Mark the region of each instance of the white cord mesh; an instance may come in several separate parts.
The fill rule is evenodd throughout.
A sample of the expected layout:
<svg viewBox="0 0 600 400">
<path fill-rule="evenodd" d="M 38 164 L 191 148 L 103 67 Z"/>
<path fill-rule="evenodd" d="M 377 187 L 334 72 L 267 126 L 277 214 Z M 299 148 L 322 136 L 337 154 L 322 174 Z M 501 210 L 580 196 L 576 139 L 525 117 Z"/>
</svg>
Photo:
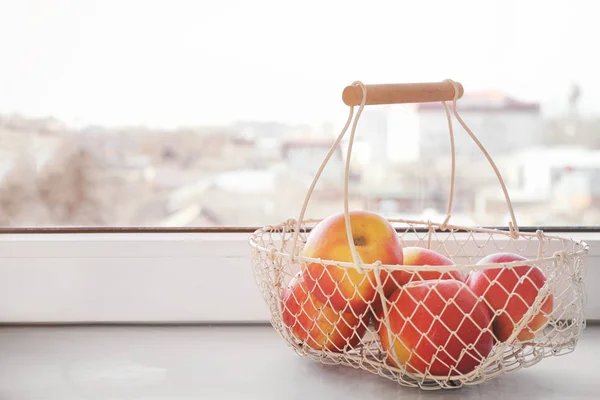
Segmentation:
<svg viewBox="0 0 600 400">
<path fill-rule="evenodd" d="M 452 113 L 489 161 L 503 190 L 511 219 L 508 231 L 463 227 L 450 224 L 454 187 L 455 151 L 450 111 L 445 103 L 452 154 L 451 184 L 447 215 L 442 223 L 398 219 L 386 220 L 378 214 L 348 210 L 349 165 L 356 126 L 366 102 L 366 87 L 360 82 L 353 83 L 363 91 L 362 103 L 357 113 L 350 107 L 348 120 L 320 166 L 306 195 L 298 219 L 259 229 L 250 236 L 254 276 L 271 314 L 271 324 L 298 354 L 328 364 L 340 364 L 366 370 L 405 385 L 425 389 L 453 388 L 480 383 L 488 379 L 532 365 L 549 356 L 565 354 L 573 350 L 585 325 L 583 276 L 588 247 L 585 243 L 543 233 L 523 233 L 519 231 L 507 188 L 490 155 L 459 115 L 457 108 L 458 87 L 455 81 L 447 80 L 454 88 Z M 310 196 L 326 164 L 350 126 L 351 130 L 345 168 L 343 213 L 320 220 L 305 220 L 304 216 Z M 354 228 L 362 225 L 369 234 L 359 234 Z M 372 240 L 379 241 L 374 246 L 365 242 Z"/>
<path fill-rule="evenodd" d="M 296 222 L 292 221 L 259 229 L 250 238 L 255 279 L 270 310 L 272 325 L 298 354 L 328 364 L 339 364 L 367 370 L 407 386 L 417 386 L 425 389 L 452 388 L 480 383 L 497 375 L 533 365 L 545 357 L 572 352 L 585 325 L 583 277 L 588 248 L 585 243 L 546 234 L 520 233 L 519 240 L 504 231 L 450 227 L 446 232 L 425 222 L 390 220 L 396 226 L 405 226 L 397 236 L 403 249 L 430 249 L 452 261 L 452 265 L 433 265 L 417 266 L 374 263 L 361 265 L 361 273 L 350 259 L 345 262 L 315 259 L 299 255 L 292 258 L 292 245 Z M 355 290 L 335 286 L 333 290 L 319 287 L 319 282 L 346 280 L 351 273 L 362 293 L 373 292 L 365 289 L 371 284 L 376 290 L 392 286 L 391 292 L 383 304 L 371 295 L 366 298 Z M 487 254 L 508 253 L 522 256 L 525 261 L 478 264 Z M 303 222 L 296 253 L 301 255 L 308 236 L 305 228 L 314 226 L 315 220 Z M 302 271 L 308 271 L 310 266 L 322 274 L 313 278 L 318 282 L 311 290 L 302 277 Z M 476 273 L 489 284 L 477 293 L 467 283 Z M 323 302 L 315 296 L 318 291 L 345 297 L 345 302 L 333 304 L 330 297 Z M 378 272 L 386 281 L 373 279 Z M 490 317 L 489 310 L 497 310 Z"/>
</svg>

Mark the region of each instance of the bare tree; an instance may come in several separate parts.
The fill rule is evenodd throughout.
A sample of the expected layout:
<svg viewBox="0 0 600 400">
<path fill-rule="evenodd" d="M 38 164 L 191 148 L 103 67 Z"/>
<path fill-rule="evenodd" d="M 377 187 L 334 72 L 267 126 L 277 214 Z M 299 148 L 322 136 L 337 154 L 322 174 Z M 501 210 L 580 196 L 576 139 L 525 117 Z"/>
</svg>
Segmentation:
<svg viewBox="0 0 600 400">
<path fill-rule="evenodd" d="M 106 216 L 100 200 L 99 192 L 100 188 L 97 188 L 95 176 L 101 169 L 101 163 L 97 156 L 90 151 L 83 148 L 74 140 L 67 138 L 55 153 L 53 158 L 43 169 L 37 177 L 37 192 L 41 206 L 45 207 L 49 213 L 52 225 L 103 225 L 106 221 Z"/>
<path fill-rule="evenodd" d="M 36 225 L 37 221 L 44 220 L 46 216 L 44 211 L 37 208 L 37 194 L 35 188 L 35 170 L 31 158 L 24 156 L 15 156 L 7 165 L 7 170 L 0 180 L 0 225 L 5 226 Z"/>
</svg>

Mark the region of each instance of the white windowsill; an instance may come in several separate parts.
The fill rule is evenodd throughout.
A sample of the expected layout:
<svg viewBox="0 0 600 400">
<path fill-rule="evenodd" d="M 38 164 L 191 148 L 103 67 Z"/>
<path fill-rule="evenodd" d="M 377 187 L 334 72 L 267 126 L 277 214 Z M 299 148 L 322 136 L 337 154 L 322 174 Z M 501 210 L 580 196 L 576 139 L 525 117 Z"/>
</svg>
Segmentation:
<svg viewBox="0 0 600 400">
<path fill-rule="evenodd" d="M 0 361 L 0 389 L 3 399 L 18 400 L 115 399 L 157 400 L 174 399 L 255 399 L 268 400 L 285 398 L 285 393 L 292 393 L 291 399 L 398 400 L 444 398 L 470 400 L 490 398 L 536 399 L 553 400 L 598 398 L 598 378 L 600 371 L 597 355 L 600 350 L 600 327 L 590 327 L 583 333 L 574 352 L 565 356 L 547 358 L 532 366 L 472 387 L 428 393 L 416 388 L 407 388 L 377 375 L 350 367 L 333 368 L 298 356 L 271 327 L 126 327 L 0 328 L 0 342 L 3 346 Z M 240 359 L 252 365 L 243 365 L 243 373 L 233 369 L 240 364 Z"/>
<path fill-rule="evenodd" d="M 253 278 L 247 233 L 175 233 L 113 234 L 102 233 L 98 234 L 9 234 L 0 236 L 0 323 L 48 323 L 193 322 L 268 322 L 269 314 Z M 586 313 L 588 319 L 600 320 L 600 233 L 556 233 L 560 235 L 586 241 L 590 247 L 586 280 L 587 302 Z"/>
</svg>

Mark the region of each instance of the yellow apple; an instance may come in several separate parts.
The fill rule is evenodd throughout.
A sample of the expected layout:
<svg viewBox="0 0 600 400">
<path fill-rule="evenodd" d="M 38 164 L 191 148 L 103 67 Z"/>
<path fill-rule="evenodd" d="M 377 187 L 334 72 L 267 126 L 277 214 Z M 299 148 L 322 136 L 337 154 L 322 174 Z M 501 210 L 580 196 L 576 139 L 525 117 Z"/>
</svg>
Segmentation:
<svg viewBox="0 0 600 400">
<path fill-rule="evenodd" d="M 319 261 L 306 264 L 303 270 L 303 280 L 308 290 L 320 301 L 329 305 L 336 311 L 345 311 L 352 310 L 356 313 L 362 313 L 377 296 L 375 269 L 361 271 L 356 268 L 347 268 L 334 265 L 325 265 Z M 403 260 L 403 253 L 401 243 L 394 228 L 385 218 L 373 212 L 359 210 L 350 212 L 350 223 L 354 245 L 364 265 L 379 261 L 383 264 L 401 265 Z M 318 223 L 310 233 L 303 249 L 303 255 L 308 257 L 334 261 L 349 262 L 353 261 L 347 234 L 344 212 L 329 216 Z M 389 295 L 398 287 L 392 277 L 396 278 L 395 273 L 381 272 L 380 277 L 385 295 Z"/>
</svg>

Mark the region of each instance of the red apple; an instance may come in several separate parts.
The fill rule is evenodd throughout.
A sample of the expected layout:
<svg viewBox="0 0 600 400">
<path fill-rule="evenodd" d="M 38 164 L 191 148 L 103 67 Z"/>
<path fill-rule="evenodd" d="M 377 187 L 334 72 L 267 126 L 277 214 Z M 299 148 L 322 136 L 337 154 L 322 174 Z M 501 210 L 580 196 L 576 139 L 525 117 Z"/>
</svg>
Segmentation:
<svg viewBox="0 0 600 400">
<path fill-rule="evenodd" d="M 477 299 L 463 281 L 450 280 L 427 280 L 410 283 L 396 291 L 390 298 L 389 318 L 391 341 L 385 324 L 381 324 L 379 335 L 383 350 L 387 352 L 390 363 L 395 366 L 405 366 L 409 372 L 441 376 L 445 376 L 469 373 L 484 361 L 493 348 L 493 336 L 491 330 L 491 323 L 488 311 L 481 299 Z M 399 364 L 395 360 L 393 350 L 395 351 Z"/>
<path fill-rule="evenodd" d="M 453 261 L 447 257 L 437 252 L 430 249 L 419 247 L 404 247 L 403 252 L 403 264 L 415 266 L 450 266 L 455 265 Z M 410 282 L 418 280 L 449 279 L 455 279 L 460 281 L 464 281 L 465 277 L 461 271 L 455 270 L 450 270 L 445 272 L 435 271 L 404 271 L 400 276 L 398 284 L 404 285 Z"/>
<path fill-rule="evenodd" d="M 334 310 L 341 311 L 352 310 L 356 313 L 362 313 L 375 298 L 377 294 L 377 283 L 374 269 L 361 272 L 355 268 L 345 268 L 333 265 L 324 265 L 318 261 L 306 265 L 304 269 L 304 278 L 307 288 L 319 301 L 329 304 Z M 387 220 L 376 213 L 365 211 L 350 211 L 350 222 L 354 245 L 363 263 L 370 264 L 379 261 L 383 264 L 402 265 L 403 257 L 402 246 L 395 230 Z M 326 260 L 346 262 L 353 262 L 351 251 L 347 236 L 344 212 L 329 216 L 318 223 L 310 233 L 303 250 L 304 256 Z M 397 287 L 392 279 L 388 279 L 388 273 L 382 272 L 380 276 L 385 294 L 389 295 Z"/>
<path fill-rule="evenodd" d="M 455 265 L 452 260 L 437 252 L 432 250 L 420 247 L 403 247 L 403 265 L 422 266 L 450 266 Z M 396 286 L 403 286 L 411 282 L 424 280 L 447 279 L 455 279 L 460 281 L 464 281 L 465 277 L 461 271 L 455 270 L 450 270 L 446 272 L 434 271 L 405 271 L 395 272 L 393 276 L 397 279 Z M 378 296 L 372 304 L 373 318 L 373 323 L 376 330 L 378 330 L 379 322 L 383 317 L 383 311 L 380 299 Z"/>
<path fill-rule="evenodd" d="M 491 268 L 473 271 L 467 279 L 467 283 L 476 295 L 484 297 L 488 305 L 497 340 L 504 342 L 508 339 L 537 299 L 540 290 L 546 282 L 546 277 L 542 270 L 536 266 L 522 265 L 511 268 Z M 533 339 L 538 332 L 546 326 L 553 308 L 553 294 L 549 292 L 543 300 L 540 311 L 529 320 L 526 325 L 517 335 L 518 341 L 525 341 Z M 497 263 L 506 263 L 516 261 L 526 261 L 526 258 L 516 254 L 506 253 L 495 253 L 487 256 L 478 261 L 478 265 Z"/>
<path fill-rule="evenodd" d="M 290 282 L 288 286 L 282 291 L 282 323 L 297 340 L 316 350 L 328 350 L 334 352 L 340 352 L 351 349 L 359 344 L 366 331 L 370 316 L 366 312 L 362 315 L 356 315 L 351 312 L 338 312 L 318 300 L 304 288 L 302 276 L 299 272 Z"/>
</svg>

